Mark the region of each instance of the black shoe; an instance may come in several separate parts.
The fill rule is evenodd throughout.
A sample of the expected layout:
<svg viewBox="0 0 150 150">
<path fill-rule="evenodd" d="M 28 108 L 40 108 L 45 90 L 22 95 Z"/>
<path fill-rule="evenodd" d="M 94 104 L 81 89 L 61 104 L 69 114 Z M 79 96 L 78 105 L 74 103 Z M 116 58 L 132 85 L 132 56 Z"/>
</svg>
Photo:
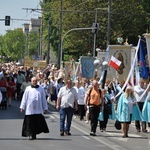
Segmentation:
<svg viewBox="0 0 150 150">
<path fill-rule="evenodd" d="M 100 128 L 100 131 L 103 132 L 103 128 Z"/>
<path fill-rule="evenodd" d="M 93 132 L 91 132 L 90 134 L 91 136 L 95 136 L 97 135 Z"/>
<path fill-rule="evenodd" d="M 137 129 L 137 132 L 141 132 L 141 130 L 139 129 Z"/>
<path fill-rule="evenodd" d="M 64 131 L 60 131 L 60 136 L 64 136 Z"/>
<path fill-rule="evenodd" d="M 68 131 L 66 131 L 65 134 L 69 136 L 72 134 Z"/>
<path fill-rule="evenodd" d="M 29 136 L 29 140 L 35 140 L 36 139 L 36 135 L 31 135 L 33 136 Z"/>
<path fill-rule="evenodd" d="M 144 132 L 146 133 L 148 131 L 146 129 L 141 131 Z"/>
</svg>

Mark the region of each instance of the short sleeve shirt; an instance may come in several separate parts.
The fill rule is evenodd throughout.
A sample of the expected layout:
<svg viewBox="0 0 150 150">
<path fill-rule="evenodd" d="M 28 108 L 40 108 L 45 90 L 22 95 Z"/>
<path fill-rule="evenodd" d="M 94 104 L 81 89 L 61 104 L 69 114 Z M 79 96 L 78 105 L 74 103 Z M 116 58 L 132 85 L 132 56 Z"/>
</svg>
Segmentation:
<svg viewBox="0 0 150 150">
<path fill-rule="evenodd" d="M 60 107 L 63 108 L 71 107 L 74 108 L 74 103 L 78 98 L 78 96 L 76 90 L 73 88 L 69 88 L 71 89 L 66 88 L 66 86 L 65 86 L 61 88 L 57 96 L 59 98 L 61 98 L 61 103 Z"/>
</svg>

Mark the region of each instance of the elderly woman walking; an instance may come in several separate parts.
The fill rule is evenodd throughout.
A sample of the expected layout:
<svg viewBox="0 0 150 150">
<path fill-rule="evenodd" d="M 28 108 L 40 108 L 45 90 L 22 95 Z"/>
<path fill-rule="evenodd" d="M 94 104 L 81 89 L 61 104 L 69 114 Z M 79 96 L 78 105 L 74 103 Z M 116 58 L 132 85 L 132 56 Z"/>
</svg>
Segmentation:
<svg viewBox="0 0 150 150">
<path fill-rule="evenodd" d="M 126 91 L 125 89 L 125 93 L 123 93 L 120 97 L 118 102 L 117 113 L 117 119 L 121 122 L 122 130 L 122 134 L 123 134 L 122 136 L 123 138 L 128 137 L 129 125 L 130 123 L 131 125 L 131 121 L 136 120 L 142 120 L 142 116 L 136 101 L 134 94 L 134 92 L 131 86 L 127 86 Z"/>
</svg>

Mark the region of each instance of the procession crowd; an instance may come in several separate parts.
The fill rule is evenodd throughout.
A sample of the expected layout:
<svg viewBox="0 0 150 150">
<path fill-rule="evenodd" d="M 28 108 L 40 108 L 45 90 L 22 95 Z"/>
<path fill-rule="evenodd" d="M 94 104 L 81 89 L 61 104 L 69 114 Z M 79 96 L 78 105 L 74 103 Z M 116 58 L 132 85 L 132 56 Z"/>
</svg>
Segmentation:
<svg viewBox="0 0 150 150">
<path fill-rule="evenodd" d="M 140 78 L 139 84 L 134 86 L 129 83 L 124 90 L 121 90 L 124 82 L 110 81 L 106 81 L 104 89 L 100 84 L 98 79 L 77 78 L 73 82 L 71 78 L 66 78 L 64 73 L 61 71 L 56 69 L 53 64 L 46 67 L 42 69 L 34 69 L 33 67 L 29 67 L 17 66 L 14 62 L 9 64 L 0 64 L 0 89 L 1 91 L 5 90 L 7 94 L 8 98 L 8 106 L 13 106 L 13 100 L 21 101 L 20 108 L 21 112 L 25 111 L 25 115 L 22 132 L 22 136 L 29 136 L 31 140 L 36 139 L 36 134 L 40 134 L 41 132 L 48 133 L 49 131 L 45 120 L 43 114 L 47 112 L 48 107 L 46 102 L 54 101 L 56 109 L 58 109 L 60 114 L 60 136 L 71 135 L 71 124 L 73 116 L 79 118 L 80 121 L 85 121 L 86 124 L 90 123 L 91 130 L 90 133 L 91 136 L 96 136 L 97 126 L 99 123 L 99 128 L 102 133 L 107 130 L 108 119 L 117 120 L 121 124 L 122 134 L 122 138 L 128 137 L 129 126 L 133 120 L 135 122 L 135 126 L 138 132 L 147 132 L 148 127 L 150 127 L 150 92 L 149 81 L 148 83 L 144 80 Z M 141 99 L 140 97 L 147 88 L 147 90 Z M 42 122 L 42 124 L 37 127 L 38 122 Z M 122 93 L 116 97 L 118 92 Z"/>
</svg>

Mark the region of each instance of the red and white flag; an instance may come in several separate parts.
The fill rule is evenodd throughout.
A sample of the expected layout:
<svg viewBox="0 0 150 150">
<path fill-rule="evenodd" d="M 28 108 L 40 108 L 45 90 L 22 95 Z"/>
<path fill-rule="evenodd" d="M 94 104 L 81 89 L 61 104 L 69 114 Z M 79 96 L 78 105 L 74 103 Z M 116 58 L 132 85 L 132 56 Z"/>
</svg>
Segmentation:
<svg viewBox="0 0 150 150">
<path fill-rule="evenodd" d="M 117 70 L 120 66 L 122 62 L 113 56 L 112 55 L 109 63 L 109 67 L 110 66 L 115 69 Z"/>
</svg>

